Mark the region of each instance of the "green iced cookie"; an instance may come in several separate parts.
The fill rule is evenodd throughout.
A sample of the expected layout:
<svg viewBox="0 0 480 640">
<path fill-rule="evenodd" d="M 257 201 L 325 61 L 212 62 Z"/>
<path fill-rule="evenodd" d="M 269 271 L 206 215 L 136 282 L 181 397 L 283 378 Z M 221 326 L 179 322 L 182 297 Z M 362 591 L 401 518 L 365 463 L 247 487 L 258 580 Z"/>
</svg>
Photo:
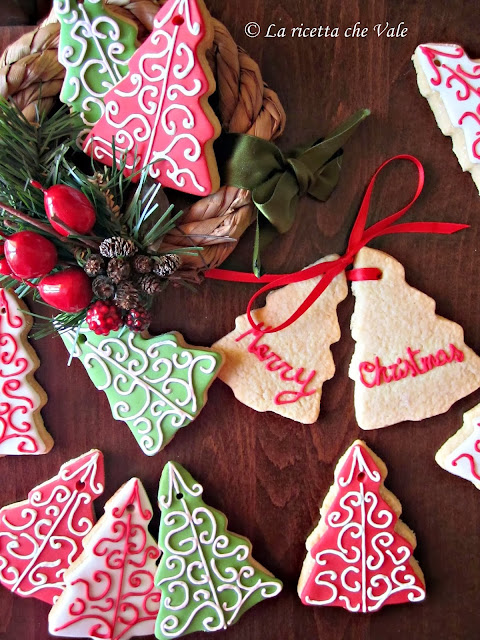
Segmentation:
<svg viewBox="0 0 480 640">
<path fill-rule="evenodd" d="M 127 330 L 111 332 L 106 336 L 98 336 L 82 324 L 77 338 L 75 330 L 61 332 L 61 336 L 70 353 L 81 360 L 95 386 L 106 393 L 115 419 L 126 422 L 146 456 L 153 455 L 166 446 L 180 428 L 190 424 L 199 414 L 205 403 L 208 388 L 215 378 L 222 363 L 222 356 L 210 350 L 190 347 L 184 343 L 181 335 L 177 333 L 166 334 L 145 339 L 139 334 Z"/>
<path fill-rule="evenodd" d="M 206 505 L 202 499 L 203 489 L 179 463 L 168 462 L 164 468 L 159 487 L 159 505 L 162 511 L 159 538 L 159 545 L 163 553 L 155 580 L 155 585 L 161 589 L 162 597 L 155 632 L 158 639 L 176 638 L 197 631 L 214 631 L 226 628 L 236 623 L 243 613 L 266 598 L 271 598 L 280 593 L 283 584 L 251 557 L 251 544 L 249 540 L 227 531 L 227 521 L 224 514 Z"/>
<path fill-rule="evenodd" d="M 128 62 L 136 49 L 137 28 L 132 21 L 120 18 L 104 8 L 102 0 L 85 0 L 79 3 L 75 0 L 54 0 L 55 11 L 61 26 L 58 55 L 60 63 L 66 68 L 65 78 L 60 97 L 61 101 L 71 106 L 74 111 L 79 112 L 86 125 L 94 125 L 104 113 L 103 97 L 128 74 Z"/>
</svg>

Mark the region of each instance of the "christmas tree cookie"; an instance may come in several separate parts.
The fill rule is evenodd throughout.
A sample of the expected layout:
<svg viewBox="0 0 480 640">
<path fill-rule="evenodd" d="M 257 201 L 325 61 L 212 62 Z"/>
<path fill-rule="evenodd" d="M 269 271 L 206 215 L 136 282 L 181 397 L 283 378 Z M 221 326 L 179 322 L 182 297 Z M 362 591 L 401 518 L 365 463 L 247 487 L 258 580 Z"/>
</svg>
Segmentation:
<svg viewBox="0 0 480 640">
<path fill-rule="evenodd" d="M 413 58 L 420 92 L 428 101 L 441 131 L 452 138 L 453 149 L 463 170 L 470 172 L 480 193 L 480 69 L 479 60 L 472 60 L 458 44 L 422 44 L 416 48 Z"/>
<path fill-rule="evenodd" d="M 156 636 L 161 640 L 179 637 L 197 631 L 214 631 L 227 628 L 236 623 L 246 611 L 263 600 L 278 595 L 283 585 L 251 557 L 251 544 L 247 539 L 227 531 L 227 521 L 224 514 L 206 505 L 202 499 L 203 489 L 179 463 L 168 462 L 163 471 L 159 489 L 159 505 L 162 511 L 159 538 L 159 545 L 163 553 L 155 581 L 163 593 L 156 628 Z"/>
<path fill-rule="evenodd" d="M 463 419 L 463 425 L 461 429 L 445 442 L 443 446 L 439 449 L 435 457 L 438 464 L 447 471 L 473 483 L 477 489 L 480 489 L 480 404 L 473 408 L 464 414 Z"/>
<path fill-rule="evenodd" d="M 355 407 L 358 424 L 363 429 L 376 429 L 408 420 L 417 421 L 446 412 L 453 403 L 476 390 L 480 385 L 480 359 L 464 342 L 464 331 L 458 324 L 436 315 L 434 300 L 406 283 L 403 266 L 388 254 L 368 248 L 362 248 L 355 259 L 354 268 L 379 268 L 382 273 L 381 279 L 352 282 L 352 290 L 355 296 L 355 307 L 351 322 L 352 335 L 356 343 L 348 375 L 355 381 Z"/>
<path fill-rule="evenodd" d="M 59 60 L 66 70 L 65 78 L 60 97 L 61 101 L 71 106 L 73 110 L 80 114 L 85 124 L 92 125 L 98 121 L 105 111 L 103 99 L 107 92 L 118 84 L 128 73 L 127 62 L 136 50 L 137 27 L 133 22 L 116 16 L 106 9 L 102 0 L 54 0 L 54 9 L 60 25 Z"/>
<path fill-rule="evenodd" d="M 127 423 L 145 455 L 154 455 L 167 445 L 180 428 L 187 426 L 198 416 L 206 401 L 208 388 L 215 378 L 222 363 L 222 357 L 212 350 L 187 346 L 180 334 L 174 333 L 145 338 L 140 334 L 121 329 L 106 336 L 97 335 L 82 324 L 80 331 L 67 331 L 60 334 L 70 353 L 81 360 L 95 386 L 106 393 L 112 409 L 113 418 Z"/>
<path fill-rule="evenodd" d="M 24 597 L 34 597 L 52 604 L 62 592 L 65 585 L 65 572 L 81 553 L 83 540 L 93 527 L 94 517 L 92 501 L 103 493 L 104 485 L 103 455 L 99 450 L 93 450 L 62 465 L 58 474 L 30 491 L 27 500 L 0 509 L 0 582 L 10 591 Z"/>
<path fill-rule="evenodd" d="M 338 304 L 346 297 L 348 290 L 345 275 L 342 271 L 332 282 L 320 298 L 292 325 L 276 333 L 264 334 L 251 327 L 246 314 L 237 318 L 235 329 L 212 346 L 225 356 L 225 364 L 218 377 L 231 387 L 238 400 L 258 411 L 271 411 L 302 423 L 308 424 L 316 421 L 319 414 L 323 383 L 334 376 L 335 367 L 330 349 L 331 344 L 340 340 L 340 331 L 336 310 Z M 321 277 L 316 277 L 304 282 L 290 284 L 269 294 L 265 306 L 253 313 L 254 321 L 263 327 L 278 326 L 306 299 Z M 337 256 L 330 256 L 319 262 L 332 260 Z"/>
<path fill-rule="evenodd" d="M 383 462 L 361 441 L 356 441 L 341 458 L 335 471 L 335 481 L 325 499 L 320 511 L 321 518 L 319 524 L 306 541 L 307 553 L 298 585 L 298 592 L 303 604 L 337 606 L 352 612 L 373 612 L 388 604 L 396 604 L 422 601 L 425 596 L 425 584 L 422 571 L 412 554 L 416 546 L 415 534 L 399 518 L 401 511 L 401 505 L 395 496 L 383 486 L 387 471 Z"/>
<path fill-rule="evenodd" d="M 85 152 L 109 166 L 115 163 L 123 168 L 126 175 L 133 175 L 138 180 L 140 170 L 148 166 L 149 175 L 164 186 L 204 197 L 219 188 L 219 177 L 212 144 L 220 132 L 220 125 L 208 102 L 208 97 L 214 91 L 215 82 L 205 55 L 213 40 L 213 25 L 203 0 L 168 0 L 159 11 L 154 21 L 152 33 L 129 61 L 129 75 L 105 96 L 105 113 L 87 137 L 84 147 Z"/>
<path fill-rule="evenodd" d="M 152 508 L 141 482 L 137 478 L 133 478 L 122 486 L 105 505 L 105 513 L 85 540 L 83 553 L 65 574 L 66 585 L 65 590 L 52 609 L 49 615 L 49 633 L 55 636 L 112 640 L 127 640 L 133 636 L 153 635 L 161 594 L 154 584 L 154 577 L 159 551 L 158 546 L 148 531 L 148 525 L 152 517 Z"/>
<path fill-rule="evenodd" d="M 2 398 L 0 406 L 0 456 L 10 455 L 45 454 L 53 447 L 53 441 L 44 426 L 40 411 L 47 401 L 46 393 L 34 378 L 34 373 L 40 364 L 35 352 L 28 342 L 27 336 L 33 322 L 24 303 L 10 290 L 0 288 L 0 394 Z"/>
</svg>

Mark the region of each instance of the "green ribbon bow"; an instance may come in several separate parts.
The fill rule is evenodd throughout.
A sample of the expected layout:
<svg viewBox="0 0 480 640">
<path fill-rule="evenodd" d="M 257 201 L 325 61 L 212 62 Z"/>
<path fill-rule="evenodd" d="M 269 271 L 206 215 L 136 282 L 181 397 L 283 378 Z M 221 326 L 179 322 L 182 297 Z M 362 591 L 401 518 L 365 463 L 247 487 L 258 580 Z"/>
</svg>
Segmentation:
<svg viewBox="0 0 480 640">
<path fill-rule="evenodd" d="M 243 134 L 229 134 L 223 137 L 221 153 L 224 165 L 224 183 L 252 191 L 252 199 L 258 210 L 279 233 L 286 233 L 294 223 L 296 208 L 299 198 L 307 194 L 320 201 L 326 201 L 337 184 L 340 174 L 342 162 L 342 153 L 341 148 L 354 132 L 359 123 L 371 113 L 368 109 L 362 109 L 355 113 L 329 135 L 310 146 L 298 147 L 286 155 L 273 143 L 257 137 Z M 257 216 L 257 230 L 255 242 L 253 268 L 257 276 L 260 272 L 260 237 L 259 222 Z"/>
</svg>

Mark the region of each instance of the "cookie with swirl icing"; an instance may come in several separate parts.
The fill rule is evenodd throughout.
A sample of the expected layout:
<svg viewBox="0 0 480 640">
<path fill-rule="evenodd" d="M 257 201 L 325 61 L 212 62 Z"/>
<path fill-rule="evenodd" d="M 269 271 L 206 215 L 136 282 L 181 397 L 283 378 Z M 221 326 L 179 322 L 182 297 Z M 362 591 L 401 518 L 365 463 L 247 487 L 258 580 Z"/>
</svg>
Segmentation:
<svg viewBox="0 0 480 640">
<path fill-rule="evenodd" d="M 470 59 L 462 47 L 456 44 L 445 44 L 422 44 L 417 47 L 412 58 L 417 74 L 418 86 L 421 94 L 427 99 L 434 114 L 438 125 L 443 134 L 452 138 L 453 149 L 464 172 L 469 170 L 480 194 L 480 59 Z"/>
<path fill-rule="evenodd" d="M 106 336 L 97 335 L 84 323 L 78 331 L 62 331 L 60 335 L 72 356 L 80 359 L 95 386 L 106 393 L 115 419 L 126 422 L 144 453 L 151 456 L 162 450 L 180 429 L 190 424 L 199 414 L 207 400 L 207 392 L 222 365 L 222 356 L 214 350 L 187 345 L 179 333 L 174 332 L 157 336 L 146 336 L 121 329 Z"/>
<path fill-rule="evenodd" d="M 218 190 L 220 180 L 212 142 L 220 135 L 221 126 L 207 99 L 215 90 L 215 81 L 205 54 L 213 43 L 213 23 L 203 0 L 167 0 L 155 17 L 151 34 L 133 56 L 128 65 L 130 74 L 105 95 L 105 113 L 91 131 L 84 143 L 84 151 L 95 159 L 109 166 L 116 165 L 135 181 L 139 179 L 141 170 L 145 169 L 152 178 L 167 187 L 202 197 Z"/>
<path fill-rule="evenodd" d="M 335 471 L 335 480 L 326 497 L 320 510 L 320 522 L 306 541 L 307 553 L 298 584 L 298 594 L 303 604 L 314 606 L 332 606 L 341 607 L 351 612 L 372 613 L 387 605 L 422 601 L 425 597 L 425 582 L 423 574 L 413 555 L 416 544 L 415 534 L 399 519 L 402 510 L 399 500 L 383 486 L 387 471 L 385 464 L 363 441 L 356 440 L 339 461 Z"/>
<path fill-rule="evenodd" d="M 73 111 L 79 113 L 86 126 L 93 126 L 106 111 L 103 100 L 108 91 L 118 84 L 128 73 L 127 63 L 136 50 L 137 27 L 132 21 L 114 14 L 105 7 L 103 0 L 54 0 L 55 12 L 60 24 L 59 61 L 65 68 L 65 77 L 60 96 L 61 101 L 69 105 Z"/>
<path fill-rule="evenodd" d="M 445 470 L 453 474 L 469 481 L 478 489 L 480 489 L 480 403 L 464 414 L 462 427 L 453 435 L 447 440 L 437 452 L 435 458 L 436 462 Z"/>
<path fill-rule="evenodd" d="M 0 456 L 13 455 L 36 455 L 48 453 L 53 445 L 53 439 L 46 430 L 40 413 L 47 400 L 47 394 L 34 378 L 34 374 L 40 363 L 38 357 L 28 341 L 28 334 L 34 322 L 25 304 L 10 290 L 0 288 L 0 395 L 2 399 L 0 407 Z"/>
</svg>

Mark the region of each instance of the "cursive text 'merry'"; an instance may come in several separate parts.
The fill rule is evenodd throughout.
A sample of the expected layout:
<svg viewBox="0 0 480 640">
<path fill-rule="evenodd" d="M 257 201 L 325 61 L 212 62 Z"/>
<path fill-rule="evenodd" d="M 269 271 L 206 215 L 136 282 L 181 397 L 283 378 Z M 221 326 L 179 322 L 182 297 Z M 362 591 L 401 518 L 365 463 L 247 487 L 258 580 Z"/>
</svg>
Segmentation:
<svg viewBox="0 0 480 640">
<path fill-rule="evenodd" d="M 295 383 L 300 386 L 298 390 L 285 390 L 278 393 L 275 397 L 274 402 L 278 405 L 293 403 L 298 401 L 303 397 L 307 397 L 313 395 L 317 389 L 306 389 L 314 377 L 317 371 L 313 370 L 303 378 L 305 371 L 304 367 L 295 369 L 280 356 L 273 351 L 267 343 L 259 344 L 263 334 L 257 330 L 252 328 L 236 338 L 236 342 L 239 342 L 248 336 L 251 336 L 251 340 L 247 348 L 249 352 L 256 356 L 259 361 L 265 363 L 266 369 L 270 372 L 278 374 L 282 381 Z"/>
</svg>

